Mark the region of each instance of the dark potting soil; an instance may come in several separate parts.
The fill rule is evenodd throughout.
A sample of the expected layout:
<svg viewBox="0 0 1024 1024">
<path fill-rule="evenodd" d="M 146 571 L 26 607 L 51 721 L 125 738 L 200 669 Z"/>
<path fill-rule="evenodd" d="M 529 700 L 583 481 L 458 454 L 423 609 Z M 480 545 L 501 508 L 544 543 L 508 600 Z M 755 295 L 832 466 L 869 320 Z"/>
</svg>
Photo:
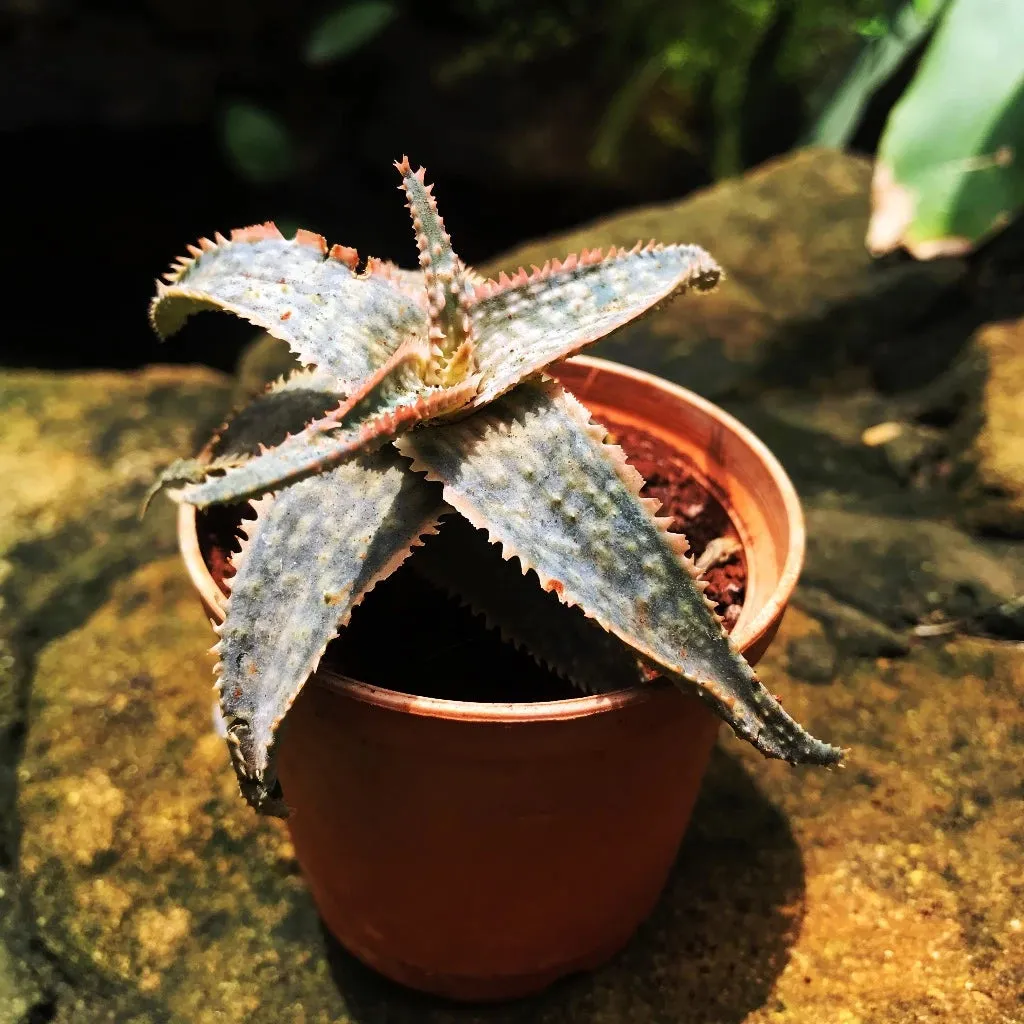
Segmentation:
<svg viewBox="0 0 1024 1024">
<path fill-rule="evenodd" d="M 661 515 L 672 515 L 672 531 L 683 534 L 689 540 L 691 557 L 699 558 L 711 541 L 723 536 L 739 542 L 739 535 L 723 505 L 694 473 L 694 467 L 687 458 L 655 436 L 638 428 L 606 420 L 612 439 L 624 449 L 630 462 L 646 480 L 642 495 L 659 499 L 662 505 Z M 740 545 L 738 554 L 722 564 L 711 567 L 703 573 L 708 585 L 707 594 L 714 601 L 727 629 L 731 631 L 743 606 L 747 572 L 745 558 Z"/>
<path fill-rule="evenodd" d="M 349 626 L 329 645 L 322 666 L 371 684 L 418 695 L 460 700 L 504 703 L 568 699 L 580 695 L 578 690 L 555 674 L 537 665 L 529 655 L 504 642 L 495 630 L 487 629 L 481 619 L 415 571 L 415 553 L 392 577 L 378 585 L 354 611 Z M 693 465 L 675 450 L 647 431 L 607 422 L 631 462 L 647 481 L 642 495 L 662 501 L 661 514 L 673 517 L 672 531 L 683 533 L 691 544 L 691 555 L 698 558 L 710 541 L 721 536 L 739 537 L 723 506 L 694 473 Z M 246 506 L 215 506 L 198 517 L 199 541 L 213 576 L 220 584 L 231 575 L 230 556 L 241 520 L 248 517 Z M 707 570 L 708 591 L 729 629 L 735 624 L 745 595 L 746 565 L 742 552 L 727 563 Z M 579 610 L 563 607 L 554 595 L 542 595 L 551 602 L 551 615 L 580 615 Z M 538 586 L 535 575 L 517 578 L 525 586 Z"/>
</svg>

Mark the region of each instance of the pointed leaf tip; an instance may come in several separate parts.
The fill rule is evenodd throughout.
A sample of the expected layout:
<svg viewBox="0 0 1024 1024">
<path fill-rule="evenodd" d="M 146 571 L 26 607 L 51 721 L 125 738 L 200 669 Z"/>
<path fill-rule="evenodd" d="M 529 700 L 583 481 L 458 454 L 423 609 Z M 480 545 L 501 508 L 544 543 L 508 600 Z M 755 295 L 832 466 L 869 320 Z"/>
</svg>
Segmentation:
<svg viewBox="0 0 1024 1024">
<path fill-rule="evenodd" d="M 425 169 L 421 167 L 413 171 L 407 157 L 394 165 L 404 177 L 401 187 L 405 192 L 414 230 L 427 301 L 428 335 L 439 343 L 432 367 L 431 382 L 451 385 L 459 382 L 476 370 L 475 333 L 470 315 L 471 277 L 455 251 L 438 209 L 432 186 L 425 183 Z"/>
<path fill-rule="evenodd" d="M 403 563 L 423 535 L 434 530 L 441 509 L 439 492 L 408 471 L 403 461 L 391 449 L 360 458 L 252 504 L 258 517 L 245 525 L 248 537 L 231 560 L 236 570 L 220 635 L 219 695 L 233 761 L 243 795 L 261 814 L 287 814 L 276 778 L 275 762 L 280 728 L 296 696 L 321 659 L 329 643 L 348 622 L 352 611 L 379 582 L 389 577 Z"/>
<path fill-rule="evenodd" d="M 525 382 L 473 416 L 403 437 L 398 449 L 413 461 L 412 468 L 443 484 L 445 501 L 502 547 L 502 554 L 535 571 L 544 589 L 554 592 L 563 603 L 575 605 L 686 691 L 696 691 L 741 735 L 766 755 L 795 763 L 836 764 L 841 752 L 807 734 L 768 693 L 724 631 L 676 538 L 666 531 L 667 522 L 653 517 L 639 494 L 642 480 L 578 401 L 550 381 Z"/>
</svg>

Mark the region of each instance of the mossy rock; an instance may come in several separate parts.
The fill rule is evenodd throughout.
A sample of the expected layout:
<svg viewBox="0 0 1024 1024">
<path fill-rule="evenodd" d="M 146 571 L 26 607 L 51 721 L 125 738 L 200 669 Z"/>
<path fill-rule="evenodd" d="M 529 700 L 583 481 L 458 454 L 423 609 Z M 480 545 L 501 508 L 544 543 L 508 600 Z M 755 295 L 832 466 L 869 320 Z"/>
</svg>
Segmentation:
<svg viewBox="0 0 1024 1024">
<path fill-rule="evenodd" d="M 837 371 L 894 334 L 963 274 L 963 265 L 955 260 L 922 264 L 874 261 L 863 244 L 870 210 L 871 165 L 867 160 L 834 150 L 810 148 L 778 158 L 742 176 L 719 183 L 678 201 L 648 206 L 616 214 L 563 234 L 527 244 L 488 262 L 483 272 L 510 271 L 591 247 L 633 246 L 638 240 L 695 243 L 706 247 L 725 269 L 725 283 L 711 295 L 675 301 L 595 347 L 591 352 L 658 373 L 712 398 L 770 380 L 794 384 Z"/>
<path fill-rule="evenodd" d="M 968 399 L 968 408 L 961 413 L 961 421 L 970 428 L 970 440 L 962 457 L 969 469 L 961 489 L 964 521 L 975 530 L 1024 537 L 1024 319 L 987 324 L 973 335 L 964 361 L 975 365 L 976 390 Z"/>
</svg>

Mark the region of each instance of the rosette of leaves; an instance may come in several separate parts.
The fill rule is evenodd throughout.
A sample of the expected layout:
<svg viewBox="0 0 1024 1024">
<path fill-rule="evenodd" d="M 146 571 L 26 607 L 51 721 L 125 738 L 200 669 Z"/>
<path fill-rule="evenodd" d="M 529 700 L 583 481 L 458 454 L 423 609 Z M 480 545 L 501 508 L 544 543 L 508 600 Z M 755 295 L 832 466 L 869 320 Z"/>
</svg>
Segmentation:
<svg viewBox="0 0 1024 1024">
<path fill-rule="evenodd" d="M 323 653 L 368 592 L 404 562 L 449 512 L 463 517 L 562 602 L 579 609 L 557 626 L 510 595 L 507 581 L 486 558 L 429 545 L 421 554 L 427 565 L 512 638 L 587 691 L 634 685 L 662 675 L 702 697 L 735 731 L 767 755 L 796 763 L 835 764 L 842 752 L 809 736 L 768 693 L 726 634 L 682 539 L 640 494 L 643 480 L 579 402 L 542 371 L 683 291 L 709 291 L 720 279 L 719 266 L 697 245 L 638 245 L 631 250 L 588 251 L 526 271 L 485 281 L 456 256 L 423 173 L 397 162 L 413 223 L 421 270 L 413 272 L 370 258 L 360 270 L 357 253 L 301 229 L 289 240 L 269 223 L 202 240 L 166 274 L 150 307 L 153 326 L 163 338 L 173 334 L 196 312 L 212 309 L 235 313 L 288 343 L 303 368 L 270 387 L 224 427 L 211 446 L 212 458 L 174 463 L 157 482 L 177 500 L 200 508 L 251 501 L 256 518 L 246 521 L 217 645 L 217 686 L 232 759 L 244 797 L 261 813 L 288 813 L 275 771 L 275 746 L 286 713 Z"/>
</svg>

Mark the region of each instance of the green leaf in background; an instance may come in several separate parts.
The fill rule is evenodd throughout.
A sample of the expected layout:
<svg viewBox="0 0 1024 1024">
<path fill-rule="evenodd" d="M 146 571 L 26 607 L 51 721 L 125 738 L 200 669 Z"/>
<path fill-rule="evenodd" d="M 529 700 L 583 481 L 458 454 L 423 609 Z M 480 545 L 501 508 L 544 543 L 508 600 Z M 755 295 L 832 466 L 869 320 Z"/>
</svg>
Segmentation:
<svg viewBox="0 0 1024 1024">
<path fill-rule="evenodd" d="M 858 31 L 869 39 L 842 84 L 819 117 L 806 141 L 824 146 L 841 147 L 849 144 L 861 122 L 865 110 L 874 93 L 890 79 L 912 52 L 927 37 L 947 0 L 907 0 L 891 20 L 875 16 L 858 25 Z"/>
<path fill-rule="evenodd" d="M 878 255 L 902 246 L 919 259 L 962 254 L 1007 224 L 1024 204 L 1024 2 L 1020 0 L 952 0 L 910 86 L 893 109 L 879 145 L 872 190 L 873 209 L 867 237 L 868 248 Z"/>
<path fill-rule="evenodd" d="M 855 25 L 855 31 L 865 39 L 876 39 L 884 37 L 889 32 L 889 25 L 886 19 L 878 14 L 869 18 L 859 20 Z"/>
<path fill-rule="evenodd" d="M 260 107 L 245 103 L 235 103 L 226 110 L 223 121 L 223 140 L 228 156 L 240 175 L 256 183 L 266 183 L 283 179 L 291 173 L 294 165 L 294 146 L 289 132 L 279 119 Z"/>
<path fill-rule="evenodd" d="M 634 74 L 623 83 L 614 95 L 598 127 L 595 140 L 588 157 L 591 166 L 601 170 L 606 170 L 614 166 L 622 139 L 640 103 L 657 82 L 672 58 L 669 52 L 656 54 L 638 67 Z"/>
<path fill-rule="evenodd" d="M 306 43 L 305 58 L 310 65 L 325 64 L 346 56 L 358 49 L 384 29 L 397 14 L 394 5 L 386 0 L 362 0 L 362 2 L 351 3 L 328 14 L 311 33 Z"/>
</svg>

